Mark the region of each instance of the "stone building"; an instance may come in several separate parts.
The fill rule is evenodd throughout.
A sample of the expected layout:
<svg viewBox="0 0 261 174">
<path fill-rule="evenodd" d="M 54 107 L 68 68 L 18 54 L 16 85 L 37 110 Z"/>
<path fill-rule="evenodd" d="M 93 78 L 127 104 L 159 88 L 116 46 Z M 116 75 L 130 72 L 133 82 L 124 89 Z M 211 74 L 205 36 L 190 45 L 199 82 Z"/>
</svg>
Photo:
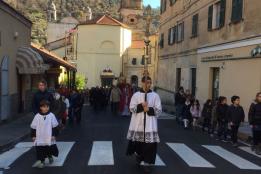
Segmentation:
<svg viewBox="0 0 261 174">
<path fill-rule="evenodd" d="M 145 60 L 143 55 L 145 54 L 145 43 L 144 45 L 145 31 L 146 23 L 144 18 L 143 1 L 141 0 L 122 0 L 121 3 L 120 13 L 122 22 L 126 24 L 131 27 L 132 33 L 132 43 L 131 47 L 127 49 L 126 53 L 124 55 L 124 67 L 123 74 L 127 82 L 131 84 L 136 86 L 140 86 L 141 82 L 141 78 L 143 77 L 144 73 L 144 66 Z M 156 64 L 158 56 L 158 37 L 157 33 L 151 33 L 151 35 L 149 38 L 151 42 L 149 47 L 150 53 L 149 66 L 149 74 L 151 77 L 154 85 L 156 73 Z"/>
<path fill-rule="evenodd" d="M 184 86 L 185 89 L 190 89 L 202 103 L 208 98 L 215 99 L 219 96 L 223 96 L 230 97 L 235 94 L 241 96 L 241 102 L 247 112 L 247 110 L 256 93 L 261 90 L 261 50 L 259 45 L 261 44 L 260 28 L 261 28 L 259 8 L 261 5 L 261 1 L 257 0 L 252 0 L 250 4 L 247 0 L 171 0 L 173 1 L 161 0 L 161 7 L 160 44 L 159 72 L 157 85 L 165 103 L 173 103 L 173 95 L 168 95 L 176 91 L 179 86 Z"/>
<path fill-rule="evenodd" d="M 62 57 L 67 57 L 77 65 L 77 73 L 84 76 L 86 79 L 86 87 L 90 88 L 97 86 L 111 86 L 115 79 L 119 78 L 121 73 L 123 70 L 123 55 L 126 51 L 131 45 L 131 31 L 128 26 L 109 16 L 105 15 L 96 17 L 91 20 L 88 20 L 77 25 L 70 35 L 70 37 L 47 44 L 47 48 Z M 73 60 L 68 57 L 68 48 L 73 48 L 69 52 L 72 50 Z M 64 45 L 64 40 L 68 41 L 66 45 Z"/>
</svg>

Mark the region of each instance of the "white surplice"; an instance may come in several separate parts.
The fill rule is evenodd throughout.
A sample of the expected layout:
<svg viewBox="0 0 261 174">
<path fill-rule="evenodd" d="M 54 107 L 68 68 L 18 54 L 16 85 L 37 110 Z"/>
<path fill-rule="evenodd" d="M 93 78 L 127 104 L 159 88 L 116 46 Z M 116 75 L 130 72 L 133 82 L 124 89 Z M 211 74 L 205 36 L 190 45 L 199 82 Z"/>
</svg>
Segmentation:
<svg viewBox="0 0 261 174">
<path fill-rule="evenodd" d="M 140 142 L 144 142 L 144 112 L 137 113 L 137 106 L 145 101 L 145 93 L 142 91 L 137 91 L 133 96 L 130 103 L 130 111 L 132 112 L 132 116 L 131 120 L 127 137 L 128 140 Z M 146 117 L 145 136 L 145 143 L 156 143 L 160 142 L 158 131 L 157 118 L 160 114 L 162 111 L 161 101 L 159 95 L 153 91 L 149 91 L 147 94 L 147 99 L 148 107 L 152 107 L 154 110 L 155 116 L 149 116 L 146 112 Z"/>
<path fill-rule="evenodd" d="M 58 123 L 56 118 L 54 114 L 52 113 L 47 114 L 49 115 L 42 115 L 38 113 L 39 114 L 36 114 L 31 124 L 31 128 L 36 130 L 36 138 L 35 143 L 34 141 L 35 146 L 49 146 L 53 144 L 52 139 L 52 128 L 54 128 L 58 126 Z"/>
</svg>

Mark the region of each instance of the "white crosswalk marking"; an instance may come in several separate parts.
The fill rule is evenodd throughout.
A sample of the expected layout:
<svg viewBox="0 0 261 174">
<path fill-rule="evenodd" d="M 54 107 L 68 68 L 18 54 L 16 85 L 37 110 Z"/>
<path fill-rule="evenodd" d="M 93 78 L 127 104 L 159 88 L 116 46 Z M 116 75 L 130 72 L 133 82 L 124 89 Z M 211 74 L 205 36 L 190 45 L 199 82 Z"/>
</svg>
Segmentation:
<svg viewBox="0 0 261 174">
<path fill-rule="evenodd" d="M 202 157 L 187 146 L 185 144 L 179 143 L 167 143 L 168 146 L 177 153 L 180 157 L 181 158 L 191 167 L 199 167 L 212 168 L 216 168 L 212 164 L 207 161 Z"/>
<path fill-rule="evenodd" d="M 239 147 L 240 149 L 246 152 L 258 157 L 261 158 L 261 155 L 257 155 L 256 153 L 252 151 L 250 147 L 244 146 Z"/>
<path fill-rule="evenodd" d="M 54 157 L 54 162 L 52 164 L 48 164 L 48 160 L 46 163 L 47 165 L 45 166 L 54 167 L 58 167 L 63 166 L 64 163 L 69 153 L 75 142 L 58 142 L 56 143 L 59 151 L 59 155 L 56 159 L 56 157 Z"/>
<path fill-rule="evenodd" d="M 167 166 L 165 164 L 159 156 L 158 154 L 157 154 L 155 162 L 155 166 Z M 142 162 L 141 164 L 143 167 L 144 163 L 144 162 Z"/>
<path fill-rule="evenodd" d="M 110 141 L 94 141 L 93 144 L 90 158 L 88 164 L 89 166 L 106 165 L 114 165 L 114 159 L 113 155 L 112 142 Z"/>
<path fill-rule="evenodd" d="M 244 159 L 239 156 L 232 153 L 219 146 L 214 146 L 204 145 L 202 146 L 209 150 L 231 163 L 241 169 L 257 170 L 261 170 L 261 167 L 251 162 Z"/>
<path fill-rule="evenodd" d="M 156 157 L 155 166 L 167 166 L 165 164 L 159 156 L 158 154 Z"/>
<path fill-rule="evenodd" d="M 21 156 L 25 153 L 31 149 L 33 144 L 31 143 L 18 143 L 15 147 L 8 151 L 0 155 L 0 168 L 4 168 L 5 169 L 9 168 L 9 166 Z"/>
</svg>

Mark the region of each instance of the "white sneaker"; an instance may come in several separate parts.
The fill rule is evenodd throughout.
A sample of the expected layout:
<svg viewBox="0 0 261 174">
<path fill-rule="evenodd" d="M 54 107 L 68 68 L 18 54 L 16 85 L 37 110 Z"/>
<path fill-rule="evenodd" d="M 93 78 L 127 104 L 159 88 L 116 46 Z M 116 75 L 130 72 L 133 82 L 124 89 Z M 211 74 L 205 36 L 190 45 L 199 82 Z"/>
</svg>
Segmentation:
<svg viewBox="0 0 261 174">
<path fill-rule="evenodd" d="M 36 161 L 32 167 L 35 168 L 44 168 L 44 163 L 39 160 L 37 161 Z"/>
</svg>

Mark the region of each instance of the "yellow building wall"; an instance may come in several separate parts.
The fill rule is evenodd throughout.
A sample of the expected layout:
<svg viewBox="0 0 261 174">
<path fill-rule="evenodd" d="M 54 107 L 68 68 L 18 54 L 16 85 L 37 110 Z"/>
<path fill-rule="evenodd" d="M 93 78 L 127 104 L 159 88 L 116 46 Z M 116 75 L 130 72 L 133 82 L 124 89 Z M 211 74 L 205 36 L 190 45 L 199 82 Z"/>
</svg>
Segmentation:
<svg viewBox="0 0 261 174">
<path fill-rule="evenodd" d="M 127 29 L 123 28 L 119 26 L 99 25 L 79 25 L 78 28 L 78 52 L 77 50 L 78 58 L 76 61 L 77 65 L 77 72 L 81 74 L 85 75 L 88 80 L 87 87 L 101 86 L 100 76 L 103 70 L 107 68 L 111 68 L 115 76 L 118 77 L 122 71 L 122 55 L 131 44 L 131 31 Z"/>
</svg>

